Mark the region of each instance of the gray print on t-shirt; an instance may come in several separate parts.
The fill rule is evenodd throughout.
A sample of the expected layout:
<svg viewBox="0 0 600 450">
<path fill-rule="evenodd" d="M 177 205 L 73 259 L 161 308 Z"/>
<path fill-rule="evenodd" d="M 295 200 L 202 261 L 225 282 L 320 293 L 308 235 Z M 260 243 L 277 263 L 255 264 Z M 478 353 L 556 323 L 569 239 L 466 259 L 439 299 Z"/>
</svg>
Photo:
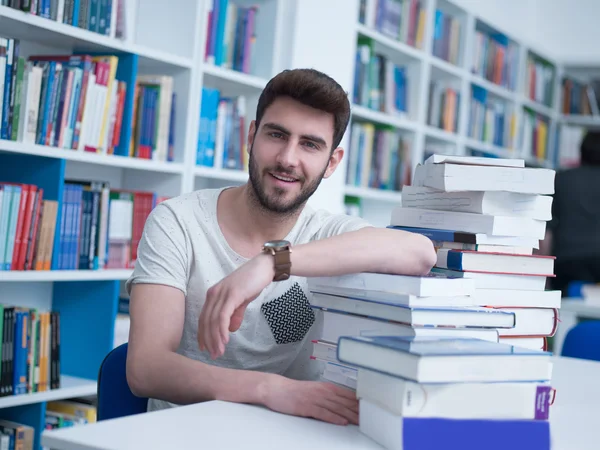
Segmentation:
<svg viewBox="0 0 600 450">
<path fill-rule="evenodd" d="M 277 344 L 286 344 L 302 341 L 313 324 L 315 320 L 315 316 L 307 297 L 298 283 L 294 283 L 291 288 L 278 298 L 267 302 L 262 305 L 261 310 L 269 326 Z"/>
</svg>

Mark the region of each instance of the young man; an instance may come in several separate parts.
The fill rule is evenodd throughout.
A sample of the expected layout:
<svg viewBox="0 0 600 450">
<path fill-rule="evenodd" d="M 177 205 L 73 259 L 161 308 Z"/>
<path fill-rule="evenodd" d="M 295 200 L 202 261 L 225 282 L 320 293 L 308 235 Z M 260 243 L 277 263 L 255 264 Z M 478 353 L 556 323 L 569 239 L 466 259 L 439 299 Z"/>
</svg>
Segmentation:
<svg viewBox="0 0 600 450">
<path fill-rule="evenodd" d="M 130 304 L 131 325 L 127 366 L 128 382 L 136 395 L 150 397 L 149 410 L 213 399 L 264 405 L 272 410 L 342 424 L 357 423 L 357 401 L 352 391 L 318 380 L 318 365 L 310 361 L 311 341 L 321 330 L 322 316 L 310 308 L 306 277 L 339 275 L 364 271 L 421 275 L 427 273 L 437 259 L 431 241 L 419 235 L 371 227 L 364 219 L 312 210 L 305 204 L 324 178 L 331 176 L 342 159 L 343 150 L 338 147 L 349 121 L 350 107 L 345 91 L 332 79 L 319 71 L 306 69 L 281 72 L 268 83 L 260 97 L 255 118 L 248 132 L 249 182 L 241 187 L 196 191 L 158 204 L 146 222 L 134 272 L 127 285 L 131 295 Z"/>
</svg>

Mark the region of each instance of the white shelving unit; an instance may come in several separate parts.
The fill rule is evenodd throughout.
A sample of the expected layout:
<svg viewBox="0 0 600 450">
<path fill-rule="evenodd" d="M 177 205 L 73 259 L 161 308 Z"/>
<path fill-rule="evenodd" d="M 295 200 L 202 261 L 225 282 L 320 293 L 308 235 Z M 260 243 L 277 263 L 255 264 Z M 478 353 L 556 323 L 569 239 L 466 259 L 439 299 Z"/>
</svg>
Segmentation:
<svg viewBox="0 0 600 450">
<path fill-rule="evenodd" d="M 566 122 L 588 126 L 600 126 L 600 118 L 580 117 L 565 117 L 559 113 L 559 100 L 562 65 L 501 30 L 449 0 L 422 0 L 422 5 L 426 8 L 425 25 L 422 48 L 416 48 L 362 23 L 355 24 L 357 38 L 368 38 L 372 40 L 375 52 L 383 55 L 398 65 L 407 64 L 411 67 L 407 81 L 408 85 L 409 111 L 413 108 L 410 121 L 396 115 L 358 105 L 353 106 L 353 121 L 369 122 L 393 127 L 402 132 L 410 132 L 412 136 L 411 164 L 412 168 L 422 162 L 430 146 L 446 146 L 437 152 L 465 155 L 477 151 L 504 158 L 523 158 L 530 166 L 555 168 L 555 133 L 561 124 Z M 492 82 L 472 69 L 476 52 L 476 31 L 502 34 L 516 48 L 515 57 L 517 62 L 516 83 L 510 87 Z M 506 138 L 504 147 L 474 138 L 470 132 L 471 92 L 472 86 L 486 89 L 488 97 L 505 105 L 505 124 L 510 122 L 510 111 L 515 113 L 514 146 Z M 430 125 L 429 114 L 430 82 L 435 80 L 448 82 L 458 90 L 460 99 L 456 113 L 458 122 L 455 133 Z M 549 106 L 526 96 L 527 58 L 531 53 L 550 62 L 554 68 L 554 78 L 552 82 L 552 102 Z M 449 62 L 434 55 L 434 33 L 437 8 L 457 19 L 460 29 L 457 64 Z M 548 139 L 545 159 L 539 159 L 527 151 L 523 141 L 524 107 L 546 118 L 548 125 Z M 400 193 L 361 186 L 347 185 L 345 191 L 346 195 L 361 197 L 361 203 L 369 212 L 389 208 L 400 201 Z M 366 217 L 385 224 L 381 216 L 364 214 Z M 355 53 L 351 65 L 355 67 Z"/>
<path fill-rule="evenodd" d="M 27 394 L 4 397 L 0 397 L 0 409 L 20 406 L 43 402 L 79 397 L 88 397 L 96 394 L 97 388 L 96 382 L 80 378 L 62 375 L 61 378 L 61 388 Z"/>
</svg>

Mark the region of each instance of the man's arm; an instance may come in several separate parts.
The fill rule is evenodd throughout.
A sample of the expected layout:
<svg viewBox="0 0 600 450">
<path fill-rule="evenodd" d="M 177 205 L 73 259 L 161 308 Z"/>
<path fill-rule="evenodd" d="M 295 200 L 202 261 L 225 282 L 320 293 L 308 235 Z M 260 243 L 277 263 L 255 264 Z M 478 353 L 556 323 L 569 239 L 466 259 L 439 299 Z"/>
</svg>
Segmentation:
<svg viewBox="0 0 600 450">
<path fill-rule="evenodd" d="M 127 361 L 127 380 L 133 393 L 139 396 L 156 398 L 178 404 L 187 404 L 210 400 L 221 400 L 233 402 L 259 404 L 282 413 L 314 418 L 336 424 L 358 423 L 356 398 L 352 391 L 327 383 L 317 383 L 291 380 L 279 375 L 255 371 L 237 370 L 215 366 L 191 359 L 176 353 L 182 334 L 184 319 L 185 301 L 183 293 L 178 289 L 169 286 L 153 284 L 137 284 L 132 287 L 130 306 L 131 323 Z"/>
<path fill-rule="evenodd" d="M 412 275 L 424 275 L 428 273 L 436 262 L 437 256 L 432 241 L 423 235 L 385 228 L 366 227 L 359 230 L 345 233 L 293 247 L 291 257 L 292 264 L 291 271 L 293 275 L 305 277 L 332 276 L 363 272 L 370 272 Z"/>
<path fill-rule="evenodd" d="M 424 275 L 428 273 L 438 259 L 432 241 L 419 234 L 410 233 L 399 230 L 366 227 L 359 230 L 341 234 L 294 247 L 291 256 L 291 274 L 304 277 L 331 276 L 364 272 L 376 272 L 393 274 Z M 272 280 L 274 275 L 274 264 L 271 255 L 259 254 L 231 274 L 209 289 L 205 303 L 200 315 L 198 337 L 200 348 L 208 350 L 213 358 L 223 355 L 228 339 L 229 333 L 238 329 L 241 325 L 246 308 Z"/>
<path fill-rule="evenodd" d="M 185 302 L 184 294 L 178 289 L 169 286 L 153 284 L 136 284 L 132 286 L 130 302 L 130 314 L 131 320 L 127 360 L 127 379 L 133 394 L 140 396 L 157 398 L 177 404 L 185 404 L 217 399 L 245 403 L 263 403 L 261 388 L 267 377 L 258 372 L 242 371 L 213 366 L 183 356 L 176 353 L 182 334 L 184 324 Z"/>
</svg>

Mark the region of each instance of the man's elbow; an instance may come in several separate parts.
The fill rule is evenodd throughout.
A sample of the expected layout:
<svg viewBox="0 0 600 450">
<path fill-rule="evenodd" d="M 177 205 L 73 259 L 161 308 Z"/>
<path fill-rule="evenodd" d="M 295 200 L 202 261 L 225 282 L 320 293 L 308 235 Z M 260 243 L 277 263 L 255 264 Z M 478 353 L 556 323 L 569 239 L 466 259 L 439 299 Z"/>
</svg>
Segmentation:
<svg viewBox="0 0 600 450">
<path fill-rule="evenodd" d="M 151 397 L 151 388 L 149 376 L 148 376 L 151 372 L 145 368 L 145 364 L 143 358 L 139 356 L 135 357 L 128 355 L 126 366 L 126 377 L 129 388 L 134 395 L 140 397 Z"/>
<path fill-rule="evenodd" d="M 437 261 L 437 253 L 432 241 L 428 238 L 419 234 L 414 234 L 415 244 L 415 253 L 416 259 L 414 267 L 415 267 L 415 275 L 425 275 L 429 273 Z"/>
</svg>

